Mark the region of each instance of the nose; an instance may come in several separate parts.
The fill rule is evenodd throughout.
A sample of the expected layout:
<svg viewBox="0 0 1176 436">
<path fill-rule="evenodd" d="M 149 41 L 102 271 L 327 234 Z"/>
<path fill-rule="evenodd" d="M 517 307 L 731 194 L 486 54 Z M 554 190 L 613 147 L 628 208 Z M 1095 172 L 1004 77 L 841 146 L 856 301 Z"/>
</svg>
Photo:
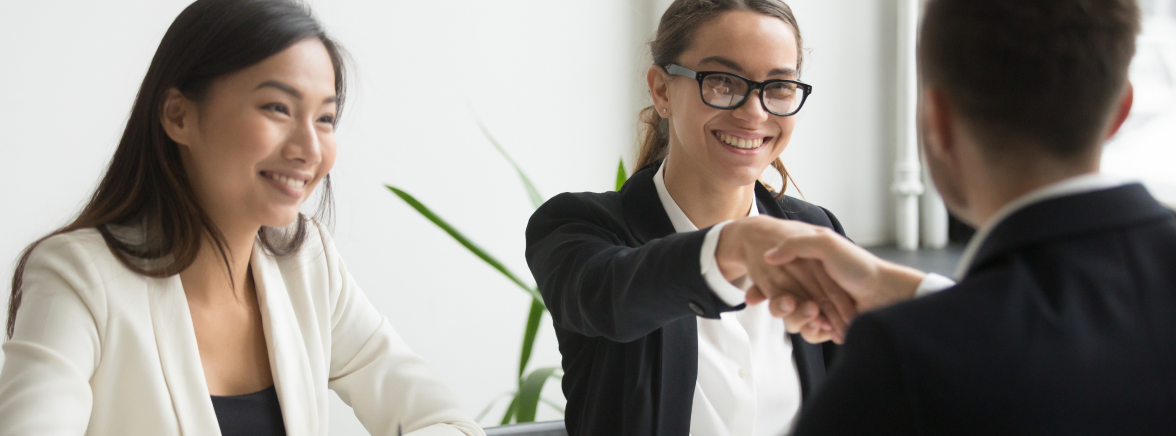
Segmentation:
<svg viewBox="0 0 1176 436">
<path fill-rule="evenodd" d="M 759 123 L 767 120 L 770 114 L 764 108 L 762 101 L 762 95 L 761 90 L 755 89 L 748 96 L 742 105 L 732 111 L 734 116 L 738 119 L 753 123 Z"/>
<path fill-rule="evenodd" d="M 287 141 L 283 149 L 283 157 L 288 160 L 293 160 L 309 166 L 316 165 L 321 162 L 322 156 L 322 146 L 314 121 L 308 119 L 294 124 Z"/>
</svg>

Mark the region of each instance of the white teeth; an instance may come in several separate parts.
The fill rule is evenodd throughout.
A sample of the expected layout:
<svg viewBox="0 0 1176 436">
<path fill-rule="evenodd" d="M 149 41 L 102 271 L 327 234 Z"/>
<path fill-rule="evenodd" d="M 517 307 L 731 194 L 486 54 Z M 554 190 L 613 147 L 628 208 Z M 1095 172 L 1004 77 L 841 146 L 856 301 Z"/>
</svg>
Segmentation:
<svg viewBox="0 0 1176 436">
<path fill-rule="evenodd" d="M 277 182 L 285 184 L 294 188 L 299 188 L 303 187 L 306 183 L 305 181 L 289 178 L 274 173 L 270 173 L 269 177 Z"/>
<path fill-rule="evenodd" d="M 763 138 L 751 139 L 744 139 L 735 137 L 722 133 L 718 133 L 717 136 L 723 142 L 736 148 L 748 150 L 759 148 L 763 143 Z"/>
</svg>

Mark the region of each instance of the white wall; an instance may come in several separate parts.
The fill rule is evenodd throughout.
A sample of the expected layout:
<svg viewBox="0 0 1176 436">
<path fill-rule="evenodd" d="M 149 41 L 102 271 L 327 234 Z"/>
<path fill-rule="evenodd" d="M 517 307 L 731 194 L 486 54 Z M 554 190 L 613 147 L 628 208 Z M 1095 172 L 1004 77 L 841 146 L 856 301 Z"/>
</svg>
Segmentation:
<svg viewBox="0 0 1176 436">
<path fill-rule="evenodd" d="M 375 305 L 454 390 L 472 415 L 495 396 L 511 389 L 529 298 L 381 187 L 390 183 L 411 193 L 526 278 L 523 234 L 531 209 L 516 175 L 479 133 L 467 105 L 472 106 L 547 197 L 560 192 L 611 189 L 617 157 L 631 157 L 636 109 L 643 105 L 644 45 L 656 20 L 654 0 L 577 1 L 513 0 L 388 1 L 322 0 L 312 2 L 324 23 L 353 56 L 355 77 L 339 131 L 339 157 L 334 172 L 337 203 L 336 241 L 348 265 Z M 5 2 L 0 18 L 0 181 L 6 213 L 0 216 L 0 279 L 11 277 L 11 263 L 26 244 L 68 220 L 93 188 L 115 146 L 136 91 L 160 37 L 188 0 L 76 0 L 56 2 Z M 858 243 L 877 243 L 891 239 L 890 173 L 893 142 L 894 4 L 872 0 L 793 0 L 808 49 L 803 79 L 816 87 L 784 159 L 808 199 L 835 212 Z M 541 332 L 532 366 L 559 365 L 558 353 L 549 320 Z M 338 406 L 332 413 L 333 434 L 364 434 L 348 410 Z M 558 417 L 544 407 L 540 419 Z M 546 396 L 559 399 L 558 388 Z"/>
</svg>

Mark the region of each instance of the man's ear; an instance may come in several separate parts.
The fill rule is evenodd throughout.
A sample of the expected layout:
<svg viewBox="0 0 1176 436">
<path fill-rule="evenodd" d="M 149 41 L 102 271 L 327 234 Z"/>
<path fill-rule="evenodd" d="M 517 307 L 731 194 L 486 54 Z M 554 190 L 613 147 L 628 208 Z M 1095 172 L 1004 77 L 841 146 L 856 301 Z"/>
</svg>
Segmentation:
<svg viewBox="0 0 1176 436">
<path fill-rule="evenodd" d="M 652 65 L 647 71 L 647 81 L 649 90 L 656 110 L 662 118 L 667 118 L 670 113 L 669 93 L 668 82 L 669 78 L 668 75 L 662 67 L 657 65 Z"/>
<path fill-rule="evenodd" d="M 161 106 L 160 121 L 166 133 L 172 140 L 181 145 L 190 145 L 196 131 L 196 111 L 193 102 L 188 99 L 176 88 L 171 88 L 167 90 Z"/>
<path fill-rule="evenodd" d="M 923 124 L 922 132 L 924 136 L 922 141 L 926 153 L 930 153 L 937 157 L 954 152 L 956 147 L 955 136 L 954 114 L 944 97 L 941 91 L 933 87 L 928 87 L 923 90 L 923 97 L 920 107 L 921 114 L 920 119 Z"/>
<path fill-rule="evenodd" d="M 1110 126 L 1104 140 L 1109 139 L 1117 133 L 1128 117 L 1132 108 L 1134 96 L 1133 91 L 1133 86 L 1129 80 L 1124 91 L 1123 95 L 1120 99 L 1116 112 L 1111 120 Z"/>
</svg>

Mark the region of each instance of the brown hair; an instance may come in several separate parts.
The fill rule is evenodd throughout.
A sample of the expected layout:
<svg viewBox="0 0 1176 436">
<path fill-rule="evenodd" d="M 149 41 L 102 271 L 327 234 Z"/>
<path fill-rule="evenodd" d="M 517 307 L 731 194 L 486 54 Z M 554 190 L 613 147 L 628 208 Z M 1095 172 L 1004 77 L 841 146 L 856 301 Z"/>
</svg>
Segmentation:
<svg viewBox="0 0 1176 436">
<path fill-rule="evenodd" d="M 197 0 L 180 13 L 164 35 L 145 76 L 113 159 L 89 202 L 74 221 L 33 243 L 22 252 L 13 277 L 8 313 L 7 334 L 11 339 L 21 301 L 24 270 L 34 249 L 49 237 L 81 229 L 96 227 L 115 256 L 132 271 L 152 277 L 167 277 L 180 273 L 194 262 L 205 240 L 213 243 L 228 270 L 230 263 L 224 237 L 198 203 L 181 162 L 178 146 L 163 130 L 160 113 L 167 90 L 177 87 L 187 98 L 200 102 L 215 79 L 258 63 L 306 38 L 317 38 L 325 45 L 334 67 L 336 89 L 340 112 L 345 91 L 343 58 L 339 47 L 330 39 L 306 7 L 292 0 Z M 280 256 L 298 251 L 308 234 L 309 219 L 300 214 L 294 231 L 262 227 L 257 236 L 265 249 Z M 323 195 L 316 218 L 329 220 L 332 205 L 329 175 L 323 181 Z M 126 228 L 143 230 L 136 238 L 127 238 Z"/>
<path fill-rule="evenodd" d="M 1136 0 L 931 0 L 928 5 L 919 41 L 918 54 L 921 75 L 928 85 L 936 86 L 976 133 L 986 150 L 1003 152 L 1030 145 L 1060 158 L 1074 157 L 1099 144 L 1107 122 L 1123 89 L 1140 27 L 1140 13 Z"/>
<path fill-rule="evenodd" d="M 790 26 L 795 34 L 797 46 L 797 69 L 799 73 L 803 58 L 803 42 L 797 22 L 789 6 L 780 0 L 675 0 L 662 16 L 655 37 L 650 43 L 653 65 L 665 65 L 677 62 L 682 53 L 690 48 L 695 34 L 701 27 L 724 13 L 732 11 L 751 11 L 780 19 Z M 639 117 L 645 126 L 641 135 L 635 171 L 668 156 L 669 134 L 668 121 L 660 117 L 655 107 L 651 105 L 641 111 Z M 784 185 L 777 193 L 777 198 L 783 196 L 787 186 L 787 181 L 791 179 L 781 159 L 777 158 L 771 164 L 780 174 Z"/>
</svg>

